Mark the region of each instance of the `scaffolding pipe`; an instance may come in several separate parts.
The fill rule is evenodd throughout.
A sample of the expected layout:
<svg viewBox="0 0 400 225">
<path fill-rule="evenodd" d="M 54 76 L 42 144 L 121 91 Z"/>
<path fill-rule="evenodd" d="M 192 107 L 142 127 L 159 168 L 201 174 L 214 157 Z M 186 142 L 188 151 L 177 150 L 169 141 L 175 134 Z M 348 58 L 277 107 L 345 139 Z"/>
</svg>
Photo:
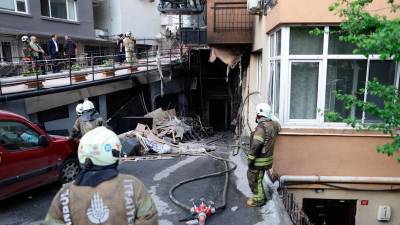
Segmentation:
<svg viewBox="0 0 400 225">
<path fill-rule="evenodd" d="M 285 175 L 280 177 L 280 181 L 281 185 L 285 184 L 286 183 L 344 183 L 365 184 L 399 184 L 400 186 L 400 177 L 372 177 L 350 176 L 299 176 Z"/>
</svg>

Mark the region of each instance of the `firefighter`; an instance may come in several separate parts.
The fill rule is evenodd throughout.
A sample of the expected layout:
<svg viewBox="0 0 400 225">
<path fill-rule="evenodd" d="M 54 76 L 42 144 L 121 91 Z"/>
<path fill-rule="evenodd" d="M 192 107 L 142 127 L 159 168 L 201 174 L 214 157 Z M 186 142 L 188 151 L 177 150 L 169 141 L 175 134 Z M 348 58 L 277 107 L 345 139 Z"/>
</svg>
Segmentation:
<svg viewBox="0 0 400 225">
<path fill-rule="evenodd" d="M 93 103 L 89 100 L 85 100 L 82 104 L 82 113 L 76 120 L 74 125 L 72 129 L 72 133 L 71 137 L 74 138 L 78 138 L 78 139 L 85 135 L 86 133 L 95 128 L 101 126 L 106 126 L 106 123 L 96 110 Z"/>
<path fill-rule="evenodd" d="M 44 221 L 44 225 L 69 225 L 67 224 L 82 225 L 100 224 L 107 225 L 157 225 L 158 221 L 157 210 L 153 201 L 147 191 L 143 183 L 137 178 L 131 175 L 119 173 L 117 168 L 121 148 L 121 144 L 117 135 L 113 132 L 105 127 L 98 127 L 87 133 L 81 140 L 78 149 L 78 158 L 82 169 L 74 181 L 63 185 L 54 198 Z"/>
<path fill-rule="evenodd" d="M 263 178 L 266 171 L 270 175 L 269 171 L 272 167 L 274 146 L 275 140 L 280 129 L 280 124 L 272 119 L 272 114 L 271 107 L 265 103 L 261 103 L 256 106 L 256 111 L 257 115 L 256 120 L 258 124 L 251 138 L 250 149 L 248 155 L 248 170 L 247 175 L 250 188 L 253 193 L 253 197 L 248 199 L 247 205 L 251 207 L 256 207 L 264 205 L 268 200 L 264 192 L 263 183 Z"/>
</svg>

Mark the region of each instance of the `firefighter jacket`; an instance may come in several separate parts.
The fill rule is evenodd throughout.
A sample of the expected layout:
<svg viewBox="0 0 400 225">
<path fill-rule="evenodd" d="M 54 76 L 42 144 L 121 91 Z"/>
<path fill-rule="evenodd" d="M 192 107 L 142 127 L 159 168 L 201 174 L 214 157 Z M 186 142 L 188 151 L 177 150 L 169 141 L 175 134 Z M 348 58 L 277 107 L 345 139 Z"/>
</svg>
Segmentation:
<svg viewBox="0 0 400 225">
<path fill-rule="evenodd" d="M 93 129 L 100 126 L 107 126 L 106 122 L 96 113 L 96 114 L 89 119 L 87 120 L 82 119 L 82 117 L 78 117 L 76 120 L 72 129 L 72 133 L 71 137 L 76 138 L 80 138 Z"/>
<path fill-rule="evenodd" d="M 47 215 L 44 221 L 44 225 L 91 225 L 95 224 L 108 225 L 158 225 L 157 211 L 155 205 L 142 182 L 133 176 L 124 174 L 118 174 L 118 176 L 103 182 L 94 187 L 86 186 L 78 186 L 73 182 L 64 185 L 54 198 Z"/>
<path fill-rule="evenodd" d="M 280 130 L 280 126 L 278 122 L 265 118 L 260 118 L 257 127 L 252 136 L 250 144 L 250 149 L 248 155 L 248 159 L 249 165 L 253 166 L 256 168 L 268 169 L 272 168 L 272 165 L 275 139 L 277 135 Z"/>
</svg>

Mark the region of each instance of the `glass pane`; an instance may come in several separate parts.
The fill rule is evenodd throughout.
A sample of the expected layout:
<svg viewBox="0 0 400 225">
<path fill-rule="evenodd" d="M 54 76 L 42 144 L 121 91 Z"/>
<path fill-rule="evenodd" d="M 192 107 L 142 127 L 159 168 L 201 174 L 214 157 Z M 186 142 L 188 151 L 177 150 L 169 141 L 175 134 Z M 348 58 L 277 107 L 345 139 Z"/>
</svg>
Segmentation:
<svg viewBox="0 0 400 225">
<path fill-rule="evenodd" d="M 292 62 L 291 65 L 291 80 L 290 119 L 315 119 L 317 110 L 318 83 L 319 67 L 319 62 Z"/>
<path fill-rule="evenodd" d="M 49 5 L 48 1 L 50 0 L 42 0 L 40 1 L 41 7 L 41 15 L 44 16 L 48 16 L 48 17 L 50 16 Z"/>
<path fill-rule="evenodd" d="M 395 71 L 396 63 L 393 61 L 370 61 L 369 77 L 369 81 L 373 81 L 371 80 L 376 79 L 382 84 L 387 85 L 394 85 L 395 83 Z M 380 98 L 375 96 L 369 95 L 367 97 L 367 101 L 370 102 L 374 103 L 379 107 L 383 107 L 383 100 Z M 365 119 L 368 122 L 376 122 L 380 120 L 366 112 Z"/>
<path fill-rule="evenodd" d="M 68 19 L 71 20 L 76 20 L 75 2 L 75 0 L 68 0 Z"/>
<path fill-rule="evenodd" d="M 353 54 L 353 50 L 354 50 L 356 46 L 350 43 L 341 41 L 339 39 L 339 35 L 337 34 L 330 34 L 329 39 L 328 54 Z M 336 32 L 335 31 L 339 30 L 339 28 L 335 27 L 330 27 L 330 31 Z"/>
<path fill-rule="evenodd" d="M 270 38 L 270 56 L 275 56 L 274 47 L 275 49 L 275 34 L 269 36 Z"/>
<path fill-rule="evenodd" d="M 0 121 L 0 144 L 9 150 L 17 150 L 27 148 L 34 147 L 39 145 L 39 134 L 30 128 L 22 124 L 17 122 L 5 121 Z"/>
<path fill-rule="evenodd" d="M 280 61 L 276 61 L 276 65 L 275 86 L 274 104 L 274 114 L 277 115 L 279 114 L 279 110 L 280 92 Z"/>
<path fill-rule="evenodd" d="M 336 99 L 336 92 L 340 91 L 341 93 L 348 94 L 356 94 L 357 90 L 364 88 L 365 85 L 367 62 L 366 60 L 328 60 L 328 66 L 326 84 L 326 92 L 325 107 L 325 111 L 337 112 L 344 118 L 351 116 L 353 118 L 361 119 L 362 115 L 362 112 L 358 110 L 357 113 L 354 108 L 350 110 L 346 109 L 344 103 Z M 325 122 L 340 122 L 338 121 L 330 121 L 326 120 Z M 358 96 L 362 99 L 363 95 Z"/>
<path fill-rule="evenodd" d="M 280 30 L 276 32 L 276 43 L 277 41 L 276 46 L 276 55 L 279 56 L 281 55 L 281 30 Z"/>
<path fill-rule="evenodd" d="M 22 12 L 26 12 L 26 9 L 25 0 L 18 0 L 16 1 L 17 7 L 17 11 Z"/>
<path fill-rule="evenodd" d="M 309 32 L 316 28 L 310 27 L 291 27 L 290 30 L 290 50 L 289 50 L 291 55 L 301 55 L 318 54 L 322 54 L 323 52 L 323 37 L 321 36 L 310 35 Z"/>
<path fill-rule="evenodd" d="M 0 9 L 3 9 L 15 11 L 15 9 L 14 0 L 1 0 L 0 3 Z"/>
<path fill-rule="evenodd" d="M 51 16 L 56 18 L 67 19 L 67 13 L 66 4 L 66 0 L 51 0 Z"/>
<path fill-rule="evenodd" d="M 274 80 L 274 61 L 271 61 L 269 67 L 269 85 L 268 90 L 269 88 L 268 93 L 269 91 L 268 96 L 268 104 L 270 104 L 271 105 L 273 100 L 274 92 L 273 94 Z"/>
</svg>

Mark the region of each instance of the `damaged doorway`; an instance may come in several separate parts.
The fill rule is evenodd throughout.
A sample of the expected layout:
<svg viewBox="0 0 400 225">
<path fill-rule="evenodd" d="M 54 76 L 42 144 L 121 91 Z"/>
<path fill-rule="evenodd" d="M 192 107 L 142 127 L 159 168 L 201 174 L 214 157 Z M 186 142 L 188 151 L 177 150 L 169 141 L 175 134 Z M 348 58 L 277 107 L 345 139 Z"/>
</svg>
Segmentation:
<svg viewBox="0 0 400 225">
<path fill-rule="evenodd" d="M 228 128 L 228 108 L 227 99 L 210 99 L 209 102 L 209 111 L 208 109 L 209 115 L 209 120 L 210 126 L 211 126 L 217 131 L 227 130 Z"/>
<path fill-rule="evenodd" d="M 316 225 L 355 225 L 355 220 L 357 200 L 348 200 L 326 199 L 303 199 L 303 209 L 309 218 L 311 222 Z"/>
</svg>

